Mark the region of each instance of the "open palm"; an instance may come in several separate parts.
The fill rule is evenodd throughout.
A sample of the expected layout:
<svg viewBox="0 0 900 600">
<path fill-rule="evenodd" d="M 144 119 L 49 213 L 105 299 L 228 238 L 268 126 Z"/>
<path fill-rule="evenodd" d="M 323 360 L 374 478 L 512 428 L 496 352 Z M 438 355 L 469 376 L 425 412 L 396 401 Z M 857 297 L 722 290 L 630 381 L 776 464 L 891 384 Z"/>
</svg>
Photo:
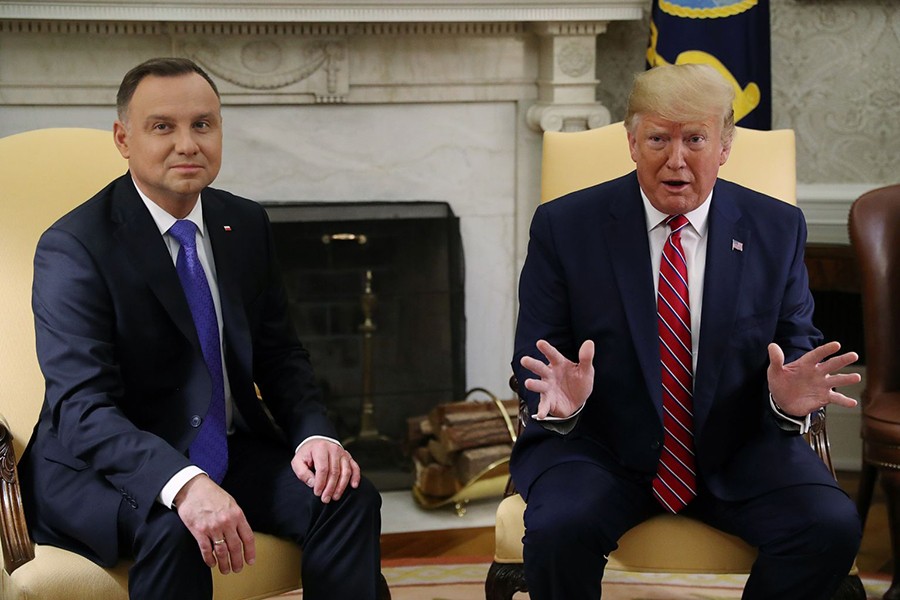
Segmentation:
<svg viewBox="0 0 900 600">
<path fill-rule="evenodd" d="M 528 355 L 521 359 L 521 365 L 535 374 L 538 379 L 526 379 L 524 383 L 526 389 L 540 394 L 539 406 L 536 416 L 539 420 L 549 417 L 568 418 L 582 407 L 593 389 L 594 377 L 593 357 L 595 349 L 593 341 L 589 340 L 585 341 L 579 350 L 578 363 L 570 361 L 548 342 L 540 339 L 535 346 L 549 362 L 545 363 Z"/>
</svg>

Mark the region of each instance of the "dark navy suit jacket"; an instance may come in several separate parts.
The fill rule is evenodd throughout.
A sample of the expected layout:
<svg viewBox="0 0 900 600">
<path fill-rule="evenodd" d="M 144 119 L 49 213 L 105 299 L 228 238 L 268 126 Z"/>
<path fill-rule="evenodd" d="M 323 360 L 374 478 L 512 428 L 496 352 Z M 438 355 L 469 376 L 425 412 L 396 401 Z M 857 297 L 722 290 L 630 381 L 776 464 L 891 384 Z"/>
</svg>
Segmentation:
<svg viewBox="0 0 900 600">
<path fill-rule="evenodd" d="M 117 560 L 117 513 L 123 501 L 145 518 L 163 485 L 178 471 L 190 464 L 186 453 L 209 403 L 211 384 L 192 318 L 169 251 L 127 173 L 53 225 L 41 238 L 36 251 L 33 296 L 38 359 L 47 384 L 40 418 L 20 466 L 27 513 L 35 540 L 74 550 L 108 566 Z M 222 309 L 225 360 L 235 405 L 250 430 L 259 435 L 284 437 L 287 453 L 309 435 L 336 436 L 326 417 L 306 351 L 299 345 L 287 316 L 286 303 L 266 212 L 259 204 L 209 187 L 202 192 L 205 228 L 212 242 Z M 254 382 L 259 385 L 266 407 L 257 399 Z"/>
<path fill-rule="evenodd" d="M 512 367 L 520 383 L 533 375 L 519 364 L 524 354 L 543 359 L 535 347 L 536 340 L 545 339 L 573 361 L 585 339 L 596 344 L 594 389 L 572 432 L 563 436 L 529 419 L 512 452 L 511 471 L 518 490 L 526 497 L 533 481 L 549 467 L 567 461 L 589 461 L 649 485 L 656 470 L 663 438 L 661 384 L 656 305 L 645 214 L 635 171 L 624 177 L 574 193 L 540 206 L 533 217 L 528 252 L 519 285 L 520 306 Z M 803 259 L 807 229 L 800 209 L 723 180 L 717 180 L 711 202 L 699 348 L 694 387 L 695 443 L 700 478 L 714 495 L 725 500 L 745 499 L 776 488 L 804 482 L 836 485 L 831 474 L 800 435 L 779 429 L 769 405 L 766 375 L 768 342 L 778 342 L 790 362 L 820 343 L 822 334 L 812 325 L 813 304 Z M 520 387 L 530 415 L 536 412 L 539 396 Z"/>
</svg>

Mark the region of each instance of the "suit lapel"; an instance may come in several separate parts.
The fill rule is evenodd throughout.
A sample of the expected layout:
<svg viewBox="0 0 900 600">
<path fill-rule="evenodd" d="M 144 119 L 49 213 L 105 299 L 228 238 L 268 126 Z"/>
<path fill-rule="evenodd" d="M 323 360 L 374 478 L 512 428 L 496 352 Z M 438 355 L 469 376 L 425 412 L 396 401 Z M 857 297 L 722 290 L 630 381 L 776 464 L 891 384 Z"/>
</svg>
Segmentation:
<svg viewBox="0 0 900 600">
<path fill-rule="evenodd" d="M 203 192 L 203 208 L 206 231 L 212 246 L 216 268 L 216 276 L 221 305 L 226 356 L 232 351 L 240 362 L 244 372 L 251 372 L 251 361 L 250 351 L 252 347 L 245 317 L 243 313 L 241 287 L 238 265 L 243 264 L 242 253 L 244 235 L 241 229 L 241 224 L 230 224 L 227 212 L 221 198 L 212 190 L 208 188 Z"/>
<path fill-rule="evenodd" d="M 749 230 L 741 224 L 742 214 L 733 197 L 723 187 L 716 185 L 710 210 L 700 336 L 697 371 L 695 375 L 694 394 L 694 415 L 695 429 L 700 432 L 712 406 L 716 388 L 736 314 L 739 293 L 741 288 L 745 252 L 752 252 L 752 242 Z"/>
<path fill-rule="evenodd" d="M 199 349 L 199 344 L 194 323 L 168 249 L 152 217 L 137 193 L 127 173 L 118 183 L 114 199 L 112 217 L 117 226 L 114 235 L 134 263 L 136 271 L 142 275 L 153 292 L 187 339 Z"/>
<path fill-rule="evenodd" d="M 623 191 L 609 202 L 609 218 L 606 222 L 603 239 L 608 240 L 607 254 L 611 257 L 616 280 L 621 296 L 627 323 L 650 396 L 662 420 L 661 374 L 658 343 L 657 318 L 645 214 L 641 200 L 636 174 L 632 173 L 626 181 Z"/>
</svg>

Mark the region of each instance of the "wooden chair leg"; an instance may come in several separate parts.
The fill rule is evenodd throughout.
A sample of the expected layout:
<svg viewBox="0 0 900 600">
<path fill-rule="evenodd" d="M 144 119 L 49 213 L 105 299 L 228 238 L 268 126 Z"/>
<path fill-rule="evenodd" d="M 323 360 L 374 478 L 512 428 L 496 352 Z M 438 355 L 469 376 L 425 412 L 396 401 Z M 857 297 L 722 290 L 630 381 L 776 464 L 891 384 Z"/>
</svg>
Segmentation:
<svg viewBox="0 0 900 600">
<path fill-rule="evenodd" d="M 857 508 L 863 528 L 865 525 L 869 508 L 870 508 L 878 473 L 878 469 L 875 465 L 863 462 L 857 493 Z"/>
<path fill-rule="evenodd" d="M 883 468 L 878 470 L 882 487 L 885 493 L 888 513 L 888 520 L 893 560 L 893 582 L 883 597 L 884 600 L 900 600 L 900 470 Z"/>
<path fill-rule="evenodd" d="M 830 600 L 866 600 L 867 595 L 859 575 L 848 575 L 843 581 Z"/>
<path fill-rule="evenodd" d="M 524 568 L 522 563 L 501 563 L 493 562 L 488 573 L 485 584 L 485 596 L 486 600 L 511 600 L 513 596 L 516 592 L 527 592 L 527 587 L 524 576 Z"/>
<path fill-rule="evenodd" d="M 391 594 L 388 586 L 383 574 L 379 574 L 379 578 L 378 600 L 391 600 Z"/>
</svg>

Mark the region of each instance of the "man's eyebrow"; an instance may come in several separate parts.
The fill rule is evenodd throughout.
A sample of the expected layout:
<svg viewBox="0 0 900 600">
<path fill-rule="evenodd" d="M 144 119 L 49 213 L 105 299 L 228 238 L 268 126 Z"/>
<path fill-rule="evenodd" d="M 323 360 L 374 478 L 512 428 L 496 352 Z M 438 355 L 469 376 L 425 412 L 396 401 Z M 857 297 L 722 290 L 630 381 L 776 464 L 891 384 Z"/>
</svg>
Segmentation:
<svg viewBox="0 0 900 600">
<path fill-rule="evenodd" d="M 171 115 L 161 114 L 151 114 L 146 117 L 146 121 L 173 121 L 177 119 Z M 212 112 L 207 112 L 191 117 L 191 121 L 207 120 L 219 118 L 218 113 Z"/>
</svg>

